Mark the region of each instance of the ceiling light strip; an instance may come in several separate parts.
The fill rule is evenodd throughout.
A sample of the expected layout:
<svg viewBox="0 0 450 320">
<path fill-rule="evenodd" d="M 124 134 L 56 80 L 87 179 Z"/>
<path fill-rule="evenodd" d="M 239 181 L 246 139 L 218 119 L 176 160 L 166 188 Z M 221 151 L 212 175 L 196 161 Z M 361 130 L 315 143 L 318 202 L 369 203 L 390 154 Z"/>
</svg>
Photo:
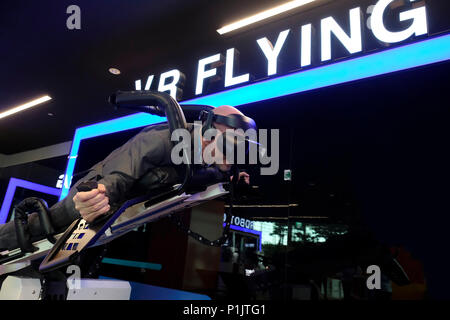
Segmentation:
<svg viewBox="0 0 450 320">
<path fill-rule="evenodd" d="M 317 0 L 294 0 L 296 1 L 291 1 L 276 7 L 263 11 L 251 16 L 235 22 L 225 26 L 217 30 L 218 33 L 222 35 L 224 34 L 241 28 L 252 24 L 269 18 L 291 10 L 315 1 Z"/>
<path fill-rule="evenodd" d="M 11 115 L 25 110 L 35 106 L 43 103 L 52 99 L 50 96 L 46 95 L 26 103 L 13 108 L 4 112 L 0 113 L 0 119 L 7 117 Z"/>
</svg>

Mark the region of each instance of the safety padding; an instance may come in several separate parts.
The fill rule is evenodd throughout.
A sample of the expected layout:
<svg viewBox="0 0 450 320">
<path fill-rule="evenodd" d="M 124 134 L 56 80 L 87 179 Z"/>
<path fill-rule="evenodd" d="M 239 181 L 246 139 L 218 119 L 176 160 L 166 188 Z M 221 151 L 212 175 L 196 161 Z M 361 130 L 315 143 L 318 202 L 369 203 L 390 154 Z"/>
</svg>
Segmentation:
<svg viewBox="0 0 450 320">
<path fill-rule="evenodd" d="M 131 295 L 131 286 L 129 282 L 125 281 L 116 280 L 92 279 L 81 279 L 78 284 L 68 290 L 67 300 L 129 300 Z"/>
<path fill-rule="evenodd" d="M 40 290 L 41 292 L 41 286 L 40 279 L 34 278 L 24 278 L 13 276 L 8 276 L 3 282 L 0 291 L 0 300 L 39 300 Z"/>
</svg>

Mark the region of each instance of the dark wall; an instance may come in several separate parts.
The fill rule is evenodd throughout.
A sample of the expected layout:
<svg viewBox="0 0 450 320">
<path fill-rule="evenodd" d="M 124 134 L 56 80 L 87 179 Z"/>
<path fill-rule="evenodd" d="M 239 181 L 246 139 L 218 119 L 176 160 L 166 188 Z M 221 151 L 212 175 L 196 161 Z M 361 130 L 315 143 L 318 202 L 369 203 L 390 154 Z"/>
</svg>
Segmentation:
<svg viewBox="0 0 450 320">
<path fill-rule="evenodd" d="M 450 63 L 446 62 L 397 73 L 254 104 L 242 106 L 241 110 L 255 119 L 260 128 L 279 128 L 281 137 L 281 161 L 280 172 L 274 176 L 258 176 L 255 171 L 251 180 L 260 186 L 261 198 L 264 203 L 300 203 L 299 212 L 303 215 L 318 215 L 352 223 L 362 223 L 380 241 L 389 245 L 403 245 L 424 262 L 430 289 L 437 294 L 448 295 L 445 288 L 449 284 L 445 277 L 447 264 L 446 251 L 449 206 L 447 200 L 449 174 L 448 165 L 450 159 L 446 148 L 450 134 L 450 112 L 449 105 Z M 283 180 L 283 169 L 291 168 L 293 180 L 290 184 Z M 285 210 L 284 215 L 294 214 Z"/>
</svg>

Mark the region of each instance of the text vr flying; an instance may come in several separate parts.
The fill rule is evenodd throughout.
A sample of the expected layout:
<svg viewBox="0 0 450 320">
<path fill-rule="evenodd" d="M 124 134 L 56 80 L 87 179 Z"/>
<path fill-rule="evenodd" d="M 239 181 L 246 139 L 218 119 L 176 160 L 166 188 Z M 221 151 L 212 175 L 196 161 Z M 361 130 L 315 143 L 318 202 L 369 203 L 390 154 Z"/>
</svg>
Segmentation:
<svg viewBox="0 0 450 320">
<path fill-rule="evenodd" d="M 376 4 L 368 7 L 366 11 L 369 15 L 367 22 L 363 21 L 362 8 L 357 6 L 348 11 L 350 31 L 345 31 L 332 16 L 320 19 L 320 61 L 325 62 L 333 59 L 332 44 L 332 33 L 350 55 L 356 54 L 363 51 L 363 36 L 362 28 L 366 27 L 378 41 L 384 44 L 393 44 L 401 42 L 413 36 L 420 36 L 428 33 L 426 7 L 423 1 L 415 0 L 407 0 L 404 4 L 398 18 L 400 22 L 410 22 L 409 26 L 399 31 L 390 31 L 386 25 L 383 17 L 390 9 L 390 5 L 396 0 L 379 0 Z M 250 81 L 250 73 L 237 75 L 235 70 L 235 62 L 237 58 L 237 52 L 236 48 L 229 48 L 224 56 L 219 53 L 200 59 L 197 65 L 197 73 L 195 85 L 195 95 L 203 94 L 205 81 L 217 76 L 219 68 L 224 66 L 224 88 L 245 83 Z M 255 41 L 267 60 L 266 71 L 267 76 L 278 75 L 278 58 L 284 47 L 290 33 L 291 29 L 280 31 L 274 44 L 266 36 Z M 173 69 L 160 74 L 157 90 L 170 93 L 176 99 L 181 99 L 180 89 L 184 84 L 186 77 L 179 69 Z M 313 30 L 312 24 L 306 24 L 301 26 L 299 67 L 304 68 L 312 65 Z M 143 88 L 141 79 L 135 81 L 135 90 L 150 90 L 155 76 L 149 75 Z"/>
</svg>

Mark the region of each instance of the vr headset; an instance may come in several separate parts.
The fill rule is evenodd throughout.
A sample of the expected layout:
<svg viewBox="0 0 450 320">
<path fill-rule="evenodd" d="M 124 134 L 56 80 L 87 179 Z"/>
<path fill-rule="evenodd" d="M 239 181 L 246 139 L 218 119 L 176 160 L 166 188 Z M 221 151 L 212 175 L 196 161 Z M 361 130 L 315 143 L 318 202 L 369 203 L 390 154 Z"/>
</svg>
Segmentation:
<svg viewBox="0 0 450 320">
<path fill-rule="evenodd" d="M 207 130 L 213 128 L 213 124 L 214 122 L 225 125 L 234 129 L 241 129 L 244 131 L 251 129 L 257 130 L 256 124 L 254 120 L 248 117 L 238 114 L 233 114 L 226 116 L 218 115 L 214 114 L 213 110 L 201 110 L 199 118 L 203 123 L 202 135 Z"/>
<path fill-rule="evenodd" d="M 226 156 L 227 162 L 231 164 L 237 164 L 239 160 L 244 160 L 238 156 L 247 155 L 249 152 L 250 148 L 258 148 L 260 144 L 256 141 L 257 127 L 255 121 L 249 117 L 238 114 L 233 114 L 226 116 L 214 114 L 213 110 L 201 110 L 199 118 L 203 123 L 202 130 L 202 135 L 205 139 L 205 132 L 211 129 L 217 130 L 217 131 L 214 137 L 217 146 L 224 156 Z M 214 126 L 214 123 L 222 124 L 235 130 L 228 130 L 224 132 L 219 132 Z M 254 136 L 246 136 L 245 134 L 249 129 L 253 129 Z M 245 154 L 241 154 L 244 150 Z"/>
</svg>

